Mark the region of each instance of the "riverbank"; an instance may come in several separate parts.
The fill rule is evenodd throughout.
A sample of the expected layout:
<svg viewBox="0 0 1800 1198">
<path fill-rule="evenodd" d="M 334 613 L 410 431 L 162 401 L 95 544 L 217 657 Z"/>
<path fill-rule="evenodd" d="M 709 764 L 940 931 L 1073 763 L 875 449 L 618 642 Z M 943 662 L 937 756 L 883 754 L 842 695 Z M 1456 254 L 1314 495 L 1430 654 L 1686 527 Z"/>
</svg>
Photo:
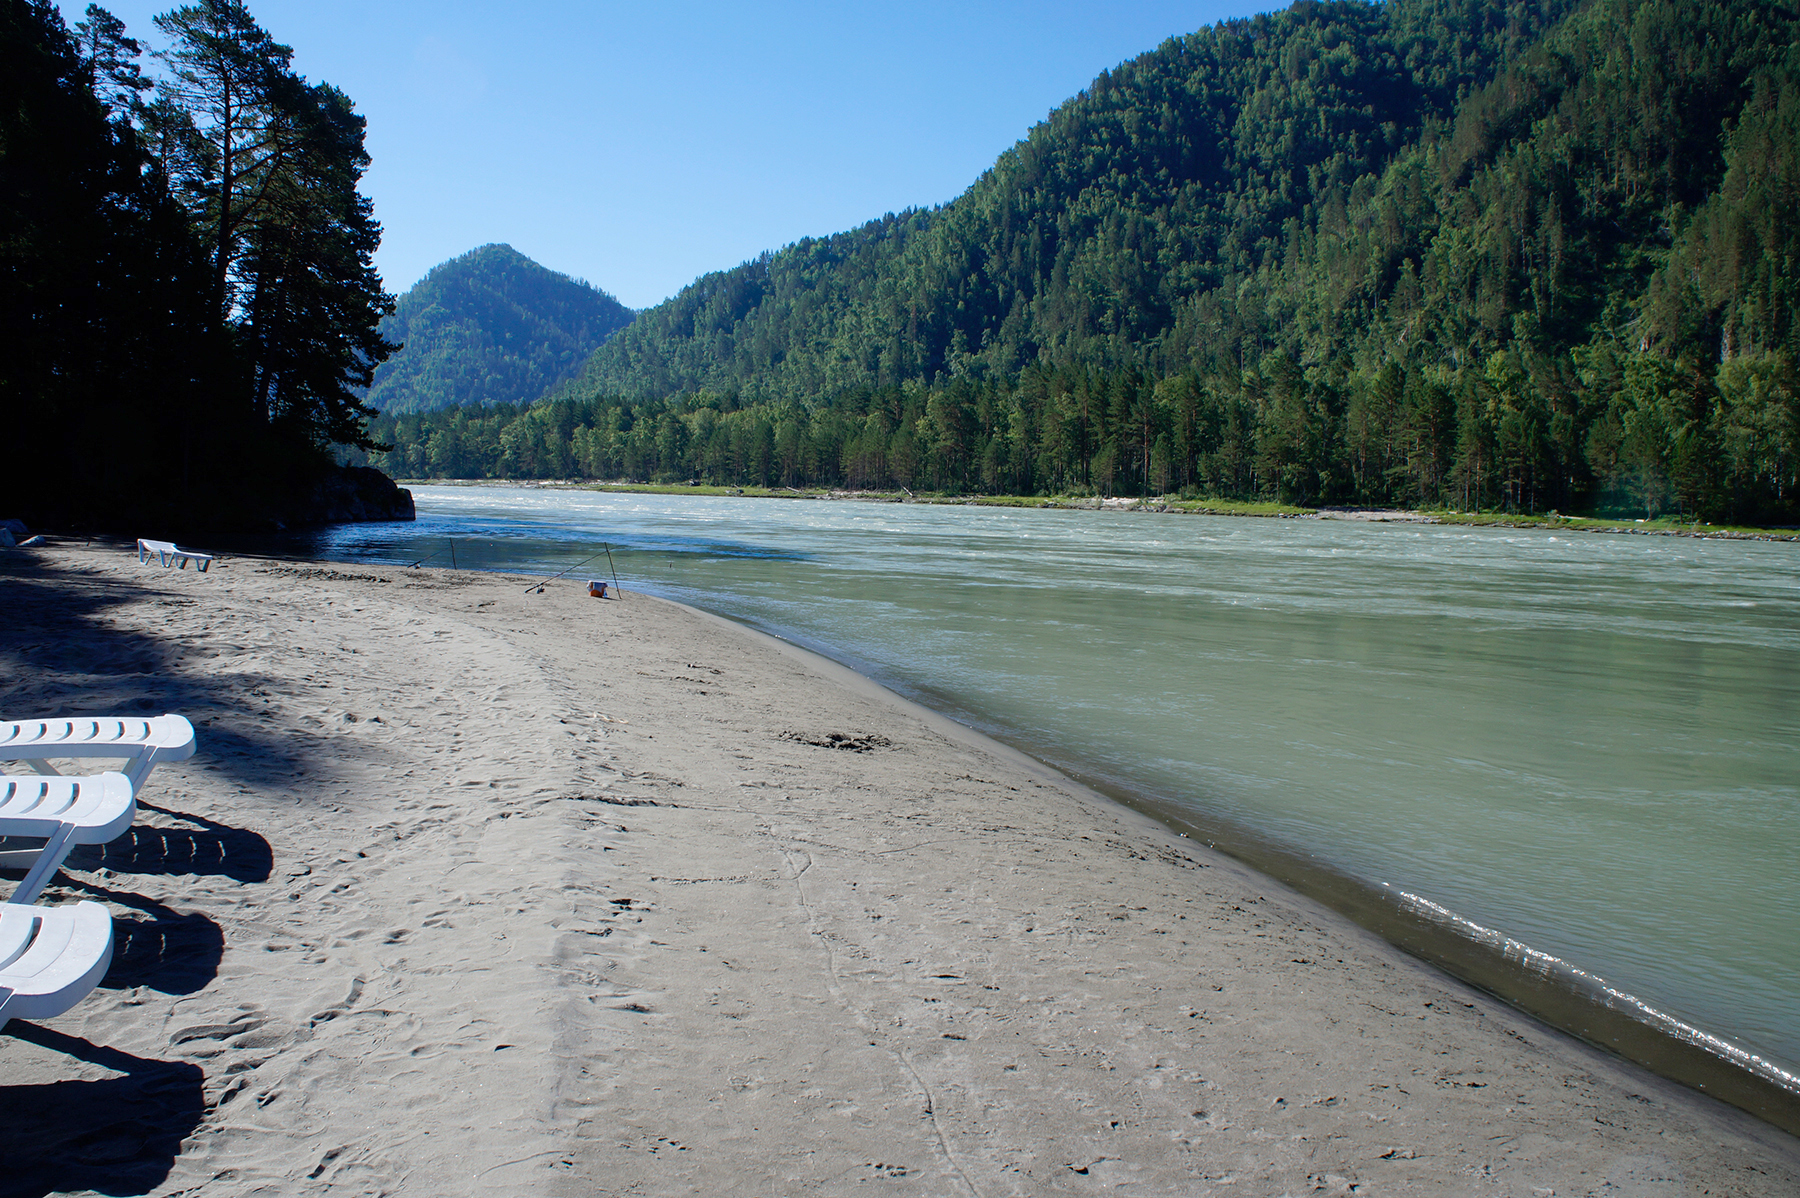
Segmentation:
<svg viewBox="0 0 1800 1198">
<path fill-rule="evenodd" d="M 96 896 L 114 906 L 121 952 L 104 987 L 61 1019 L 0 1032 L 4 1151 L 34 1192 L 461 1192 L 836 1193 L 876 1180 L 897 1193 L 1183 1192 L 1790 1194 L 1800 1187 L 1800 1142 L 1743 1114 L 1579 1044 L 1424 966 L 1320 906 L 824 661 L 698 613 L 637 594 L 600 602 L 578 585 L 424 569 L 221 561 L 206 575 L 141 567 L 118 550 L 67 548 L 5 557 L 7 711 L 178 710 L 196 720 L 201 754 L 153 774 L 137 828 L 107 853 L 78 857 L 44 902 Z"/>
<path fill-rule="evenodd" d="M 1086 511 L 1135 512 L 1293 519 L 1335 519 L 1387 523 L 1447 524 L 1456 526 L 1522 528 L 1577 532 L 1768 541 L 1800 541 L 1800 528 L 1710 524 L 1674 515 L 1637 519 L 1506 512 L 1468 512 L 1445 509 L 1410 509 L 1300 506 L 1281 502 L 1155 497 L 960 495 L 903 492 L 669 484 L 586 482 L 571 480 L 488 480 L 402 479 L 413 486 L 485 486 L 582 489 L 609 493 L 826 500 Z"/>
</svg>

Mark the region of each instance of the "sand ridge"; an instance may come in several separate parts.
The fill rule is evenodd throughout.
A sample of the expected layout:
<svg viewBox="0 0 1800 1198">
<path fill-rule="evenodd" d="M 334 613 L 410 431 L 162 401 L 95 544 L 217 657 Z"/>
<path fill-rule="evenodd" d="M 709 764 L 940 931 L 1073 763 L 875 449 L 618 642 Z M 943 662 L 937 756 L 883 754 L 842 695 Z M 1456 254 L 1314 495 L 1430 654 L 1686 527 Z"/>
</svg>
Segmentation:
<svg viewBox="0 0 1800 1198">
<path fill-rule="evenodd" d="M 5 712 L 180 710 L 197 723 L 200 754 L 152 776 L 138 828 L 113 846 L 77 857 L 42 902 L 97 897 L 114 908 L 121 951 L 102 989 L 61 1018 L 0 1033 L 0 1134 L 11 1192 L 203 1193 L 1240 1194 L 1791 1194 L 1800 1191 L 1800 1147 L 1791 1136 L 1574 1042 L 1450 980 L 1248 870 L 803 652 L 641 593 L 602 602 L 567 580 L 529 594 L 522 579 L 448 571 L 222 560 L 206 575 L 141 567 L 119 550 L 66 549 L 3 559 Z"/>
</svg>

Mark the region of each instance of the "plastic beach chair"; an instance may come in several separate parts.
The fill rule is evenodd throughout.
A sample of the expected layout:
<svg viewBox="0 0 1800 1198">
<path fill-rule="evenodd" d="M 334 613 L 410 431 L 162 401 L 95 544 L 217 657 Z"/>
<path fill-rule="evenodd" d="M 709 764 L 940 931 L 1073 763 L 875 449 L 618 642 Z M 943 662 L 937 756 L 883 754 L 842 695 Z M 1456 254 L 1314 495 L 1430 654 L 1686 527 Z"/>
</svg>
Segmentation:
<svg viewBox="0 0 1800 1198">
<path fill-rule="evenodd" d="M 27 868 L 28 872 L 9 900 L 12 904 L 28 904 L 35 899 L 76 845 L 107 843 L 129 828 L 135 816 L 135 790 L 126 775 L 110 772 L 87 777 L 0 776 L 0 837 L 46 838 L 42 847 L 0 850 L 0 867 Z"/>
<path fill-rule="evenodd" d="M 0 905 L 0 1027 L 12 1018 L 42 1019 L 59 1015 L 80 1001 L 96 986 L 109 967 L 113 951 L 112 917 L 100 903 L 85 901 L 73 905 L 43 908 L 9 902 Z"/>
<path fill-rule="evenodd" d="M 205 573 L 213 559 L 213 555 L 179 548 L 175 543 L 141 538 L 137 542 L 137 552 L 140 565 L 153 557 L 158 559 L 162 567 L 167 569 L 172 563 L 184 570 L 191 560 L 196 566 L 198 572 Z"/>
<path fill-rule="evenodd" d="M 32 720 L 0 724 L 0 761 L 23 761 L 41 774 L 57 775 L 49 763 L 50 758 L 85 758 L 130 759 L 124 772 L 136 791 L 156 764 L 187 759 L 195 752 L 195 729 L 185 717 L 170 714 L 152 718 L 84 717 Z"/>
</svg>

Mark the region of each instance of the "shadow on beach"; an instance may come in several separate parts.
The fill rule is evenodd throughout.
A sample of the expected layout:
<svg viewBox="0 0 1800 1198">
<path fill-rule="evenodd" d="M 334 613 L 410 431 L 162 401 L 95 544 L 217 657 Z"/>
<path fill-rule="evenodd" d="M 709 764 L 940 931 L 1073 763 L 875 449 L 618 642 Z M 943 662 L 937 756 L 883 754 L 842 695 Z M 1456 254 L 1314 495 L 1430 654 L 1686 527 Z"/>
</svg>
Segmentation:
<svg viewBox="0 0 1800 1198">
<path fill-rule="evenodd" d="M 201 912 L 183 912 L 134 892 L 110 889 L 86 877 L 60 873 L 55 885 L 73 891 L 64 902 L 88 898 L 139 913 L 140 917 L 113 915 L 113 954 L 110 966 L 98 985 L 102 988 L 116 990 L 144 987 L 169 995 L 195 994 L 216 978 L 224 950 L 224 932 L 218 923 Z M 0 877 L 0 887 L 9 888 L 23 871 L 8 871 Z"/>
<path fill-rule="evenodd" d="M 272 846 L 260 834 L 138 800 L 139 809 L 163 814 L 199 826 L 195 828 L 163 827 L 137 823 L 107 844 L 77 848 L 67 859 L 68 868 L 89 871 L 103 868 L 118 873 L 169 876 L 217 875 L 245 883 L 266 882 L 273 870 Z"/>
<path fill-rule="evenodd" d="M 319 763 L 291 733 L 281 737 L 255 730 L 246 714 L 245 696 L 275 681 L 264 675 L 233 669 L 229 658 L 208 657 L 192 661 L 181 641 L 118 626 L 109 618 L 112 610 L 138 604 L 186 606 L 206 600 L 163 594 L 133 580 L 72 567 L 22 552 L 0 556 L 0 585 L 5 587 L 7 620 L 0 626 L 0 670 L 8 679 L 0 695 L 0 715 L 12 719 L 81 714 L 151 715 L 172 712 L 186 716 L 196 726 L 201 768 L 215 770 L 254 790 L 273 789 Z"/>
<path fill-rule="evenodd" d="M 128 891 L 113 890 L 83 878 L 76 883 L 94 899 L 139 912 L 144 918 L 114 915 L 114 949 L 112 963 L 99 985 L 106 989 L 129 989 L 141 986 L 169 995 L 194 994 L 214 980 L 224 953 L 224 929 L 210 917 L 198 912 L 181 913 L 166 905 Z"/>
<path fill-rule="evenodd" d="M 258 833 L 141 802 L 138 806 L 200 825 L 198 829 L 155 827 L 138 823 L 108 844 L 78 847 L 66 860 L 58 883 L 86 896 L 140 913 L 144 918 L 114 917 L 114 960 L 100 985 L 111 990 L 145 986 L 166 994 L 190 994 L 201 990 L 215 977 L 224 951 L 224 932 L 212 918 L 197 912 L 184 913 L 129 890 L 107 888 L 86 875 L 96 870 L 152 876 L 218 875 L 243 883 L 264 883 L 272 873 L 272 848 Z M 23 870 L 7 870 L 0 877 L 16 880 Z"/>
<path fill-rule="evenodd" d="M 184 1141 L 199 1125 L 205 1113 L 203 1069 L 189 1062 L 151 1060 L 101 1046 L 28 1022 L 14 1020 L 0 1033 L 117 1073 L 115 1078 L 0 1086 L 0 1160 L 0 1194 L 28 1198 L 88 1189 L 105 1195 L 140 1195 L 156 1189 L 167 1177 Z"/>
</svg>

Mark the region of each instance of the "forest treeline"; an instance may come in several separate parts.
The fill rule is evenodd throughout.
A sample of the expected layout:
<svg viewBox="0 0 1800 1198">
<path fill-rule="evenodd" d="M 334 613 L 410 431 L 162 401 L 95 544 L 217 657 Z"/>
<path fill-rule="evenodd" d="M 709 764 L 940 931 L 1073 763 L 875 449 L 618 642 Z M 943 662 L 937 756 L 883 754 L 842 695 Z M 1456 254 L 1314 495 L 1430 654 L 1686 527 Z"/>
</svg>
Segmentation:
<svg viewBox="0 0 1800 1198">
<path fill-rule="evenodd" d="M 635 313 L 604 292 L 542 266 L 507 245 L 491 243 L 439 265 L 401 296 L 394 311 L 377 326 L 381 337 L 402 347 L 377 367 L 365 401 L 374 409 L 398 414 L 473 404 L 530 402 L 574 374 L 610 334 L 629 323 Z"/>
<path fill-rule="evenodd" d="M 399 478 L 590 479 L 973 493 L 1274 498 L 1301 504 L 1344 502 L 1541 511 L 1604 510 L 1719 514 L 1747 511 L 1759 519 L 1785 518 L 1793 484 L 1755 453 L 1769 429 L 1744 418 L 1791 402 L 1800 382 L 1784 364 L 1779 375 L 1725 368 L 1726 417 L 1706 434 L 1724 443 L 1710 462 L 1659 430 L 1657 440 L 1611 415 L 1590 428 L 1579 467 L 1597 474 L 1550 474 L 1504 409 L 1526 384 L 1501 355 L 1483 373 L 1412 377 L 1391 361 L 1371 379 L 1348 371 L 1314 378 L 1277 352 L 1225 385 L 1194 373 L 1156 378 L 1143 372 L 1029 369 L 1011 385 L 956 379 L 940 384 L 853 389 L 814 403 L 785 400 L 749 404 L 707 393 L 644 402 L 610 397 L 377 417 L 370 431 L 394 447 L 368 459 Z M 1625 367 L 1622 392 L 1669 386 L 1667 366 L 1645 357 Z"/>
<path fill-rule="evenodd" d="M 1213 26 L 1120 65 L 1052 114 L 956 201 L 794 245 L 701 280 L 620 331 L 542 407 L 381 423 L 396 449 L 375 460 L 405 475 L 563 476 L 1139 494 L 1193 488 L 1223 497 L 1566 510 L 1621 509 L 1791 522 L 1800 493 L 1800 323 L 1795 280 L 1800 258 L 1800 13 L 1776 0 L 1305 0 L 1282 12 Z"/>
<path fill-rule="evenodd" d="M 103 527 L 154 535 L 174 529 L 262 526 L 314 517 L 325 493 L 348 486 L 331 459 L 334 445 L 369 446 L 360 394 L 390 346 L 376 331 L 391 304 L 371 263 L 381 232 L 358 185 L 367 165 L 363 119 L 340 89 L 300 78 L 291 68 L 292 51 L 261 28 L 239 0 L 197 0 L 155 18 L 165 47 L 150 55 L 113 15 L 93 5 L 71 31 L 52 2 L 0 0 L 0 319 L 8 344 L 0 359 L 0 405 L 15 452 L 0 480 L 2 514 L 53 527 Z"/>
</svg>

